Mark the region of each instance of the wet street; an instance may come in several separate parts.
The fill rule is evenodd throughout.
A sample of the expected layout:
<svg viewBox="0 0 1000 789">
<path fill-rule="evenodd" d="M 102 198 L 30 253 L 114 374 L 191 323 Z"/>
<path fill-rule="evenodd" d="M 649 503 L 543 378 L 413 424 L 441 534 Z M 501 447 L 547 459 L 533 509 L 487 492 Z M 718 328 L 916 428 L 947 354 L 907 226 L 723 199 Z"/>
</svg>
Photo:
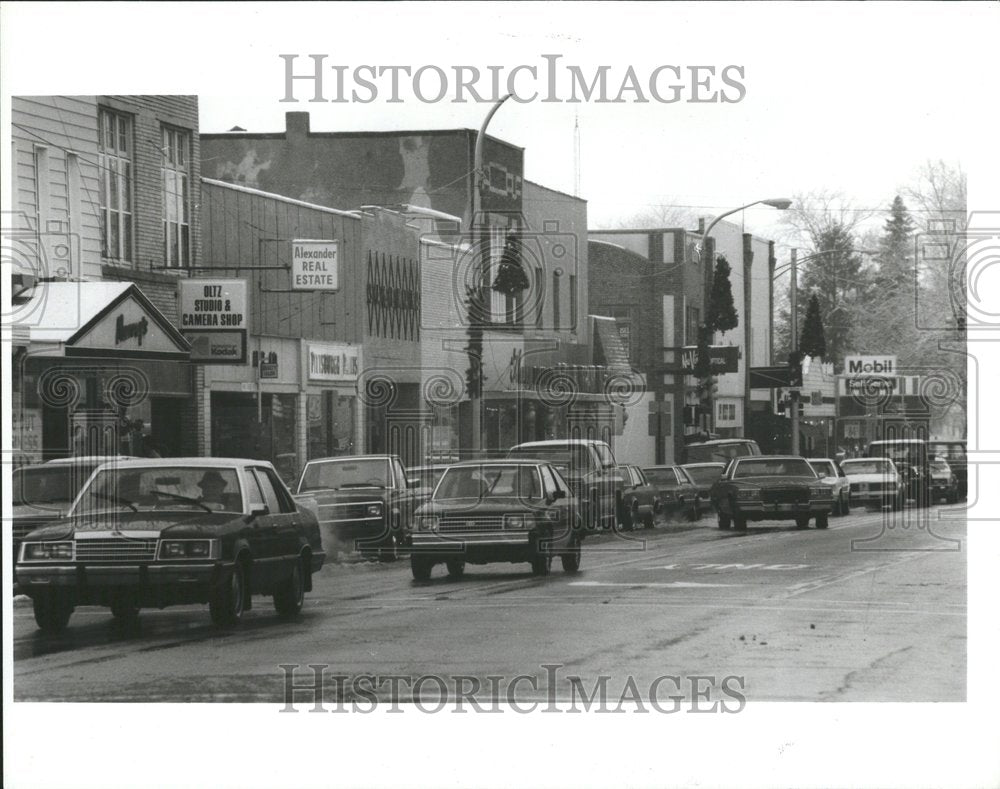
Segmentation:
<svg viewBox="0 0 1000 789">
<path fill-rule="evenodd" d="M 440 565 L 429 583 L 413 582 L 408 560 L 379 564 L 349 560 L 323 568 L 297 621 L 279 621 L 268 598 L 258 598 L 238 628 L 221 632 L 210 623 L 206 606 L 143 611 L 137 628 L 124 631 L 104 608 L 78 607 L 65 634 L 49 638 L 36 631 L 29 600 L 18 598 L 14 608 L 14 700 L 119 701 L 255 701 L 283 704 L 287 667 L 298 686 L 314 682 L 313 665 L 326 666 L 325 698 L 357 696 L 356 678 L 365 674 L 368 697 L 407 699 L 438 695 L 440 683 L 384 682 L 387 677 L 437 675 L 451 689 L 457 676 L 478 699 L 497 695 L 521 703 L 577 700 L 580 687 L 589 696 L 605 676 L 607 696 L 615 704 L 633 682 L 641 697 L 679 695 L 688 700 L 707 686 L 709 702 L 765 701 L 963 701 L 966 694 L 966 566 L 964 509 L 954 506 L 890 513 L 856 511 L 832 520 L 828 531 L 795 529 L 790 523 L 751 524 L 747 532 L 720 531 L 708 515 L 696 524 L 661 524 L 654 530 L 592 538 L 584 544 L 581 572 L 568 576 L 555 561 L 550 576 L 532 577 L 528 564 L 469 565 L 464 579 L 451 582 Z M 339 691 L 333 675 L 348 677 Z M 308 709 L 308 692 L 297 702 Z"/>
</svg>

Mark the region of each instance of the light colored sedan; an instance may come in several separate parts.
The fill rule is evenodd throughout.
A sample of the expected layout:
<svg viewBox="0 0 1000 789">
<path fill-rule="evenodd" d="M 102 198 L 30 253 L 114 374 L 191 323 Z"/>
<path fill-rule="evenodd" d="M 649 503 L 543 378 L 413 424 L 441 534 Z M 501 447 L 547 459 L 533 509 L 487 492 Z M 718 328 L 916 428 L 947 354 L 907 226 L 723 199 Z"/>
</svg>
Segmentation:
<svg viewBox="0 0 1000 789">
<path fill-rule="evenodd" d="M 856 458 L 842 461 L 840 467 L 851 483 L 850 494 L 851 503 L 859 506 L 878 507 L 890 506 L 894 510 L 901 509 L 905 502 L 904 483 L 893 461 L 887 458 Z"/>
<path fill-rule="evenodd" d="M 808 462 L 824 484 L 831 485 L 834 499 L 833 515 L 847 515 L 850 511 L 850 495 L 851 489 L 849 480 L 845 474 L 831 458 L 809 458 Z"/>
</svg>

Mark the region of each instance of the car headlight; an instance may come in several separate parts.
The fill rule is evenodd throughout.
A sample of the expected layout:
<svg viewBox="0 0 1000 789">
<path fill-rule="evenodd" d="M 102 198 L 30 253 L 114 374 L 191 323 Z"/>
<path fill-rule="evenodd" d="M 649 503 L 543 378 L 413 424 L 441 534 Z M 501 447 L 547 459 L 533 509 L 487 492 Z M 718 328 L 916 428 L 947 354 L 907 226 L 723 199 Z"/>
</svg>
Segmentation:
<svg viewBox="0 0 1000 789">
<path fill-rule="evenodd" d="M 160 540 L 159 559 L 173 559 L 196 558 L 206 559 L 215 557 L 214 545 L 216 541 L 208 539 L 187 539 L 183 540 Z"/>
<path fill-rule="evenodd" d="M 736 491 L 736 500 L 754 500 L 760 498 L 760 491 L 756 489 L 740 489 Z"/>
<path fill-rule="evenodd" d="M 73 556 L 73 542 L 68 541 L 64 542 L 32 542 L 23 544 L 21 556 L 22 561 L 72 560 Z"/>
<path fill-rule="evenodd" d="M 382 516 L 382 503 L 375 503 L 373 504 L 369 504 L 366 511 L 368 516 Z"/>
<path fill-rule="evenodd" d="M 439 524 L 439 519 L 435 516 L 425 516 L 417 518 L 416 523 L 418 531 L 437 531 Z"/>
<path fill-rule="evenodd" d="M 533 516 L 520 514 L 510 514 L 504 516 L 504 529 L 518 530 L 529 529 L 533 528 L 535 524 Z"/>
</svg>

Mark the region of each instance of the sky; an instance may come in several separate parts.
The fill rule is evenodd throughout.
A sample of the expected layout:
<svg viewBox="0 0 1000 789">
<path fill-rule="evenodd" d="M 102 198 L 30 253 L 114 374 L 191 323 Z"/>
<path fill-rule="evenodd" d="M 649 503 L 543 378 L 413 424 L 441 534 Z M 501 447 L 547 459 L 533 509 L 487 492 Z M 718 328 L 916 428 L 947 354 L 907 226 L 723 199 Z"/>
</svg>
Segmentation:
<svg viewBox="0 0 1000 789">
<path fill-rule="evenodd" d="M 489 99 L 488 67 L 536 66 L 544 76 L 545 55 L 558 56 L 559 98 L 569 99 L 570 65 L 588 79 L 607 66 L 607 98 L 613 98 L 631 66 L 641 87 L 658 66 L 680 68 L 681 101 L 664 103 L 626 91 L 622 103 L 509 101 L 495 114 L 489 133 L 525 148 L 526 178 L 565 192 L 575 193 L 574 126 L 580 125 L 579 194 L 588 200 L 590 227 L 612 227 L 654 204 L 680 205 L 708 217 L 763 198 L 801 195 L 818 189 L 840 192 L 858 209 L 885 208 L 928 158 L 968 166 L 969 151 L 989 140 L 980 75 L 992 73 L 990 24 L 998 18 L 993 4 L 558 4 L 284 4 L 114 5 L 123 28 L 156 29 L 156 40 L 125 35 L 102 47 L 76 33 L 95 24 L 87 3 L 62 6 L 58 15 L 45 14 L 43 39 L 54 59 L 41 69 L 32 37 L 9 36 L 3 53 L 8 92 L 197 93 L 201 98 L 201 131 L 214 132 L 240 126 L 251 131 L 282 131 L 287 110 L 310 111 L 312 130 L 334 131 L 478 127 L 492 104 L 470 100 L 457 104 L 453 70 L 460 65 L 481 70 L 480 93 Z M 373 103 L 314 101 L 310 84 L 295 83 L 292 102 L 284 102 L 286 62 L 279 55 L 295 55 L 294 73 L 309 73 L 312 54 L 324 54 L 324 98 L 336 95 L 333 65 L 344 67 L 346 92 L 358 87 L 351 75 L 358 66 L 438 66 L 450 80 L 443 101 L 419 101 L 404 74 L 395 104 L 386 77 L 375 82 L 379 94 Z M 723 69 L 744 88 L 738 102 L 693 103 L 691 67 L 713 67 L 715 75 L 701 94 L 740 95 L 719 80 Z M 755 208 L 733 218 L 761 236 L 781 236 L 780 217 L 771 209 Z M 29 25 L 43 10 L 16 3 L 5 8 L 5 22 Z M 547 85 L 523 70 L 513 82 L 520 97 Z M 425 99 L 434 99 L 436 71 L 420 77 Z M 660 71 L 658 85 L 678 82 L 671 71 Z"/>
</svg>

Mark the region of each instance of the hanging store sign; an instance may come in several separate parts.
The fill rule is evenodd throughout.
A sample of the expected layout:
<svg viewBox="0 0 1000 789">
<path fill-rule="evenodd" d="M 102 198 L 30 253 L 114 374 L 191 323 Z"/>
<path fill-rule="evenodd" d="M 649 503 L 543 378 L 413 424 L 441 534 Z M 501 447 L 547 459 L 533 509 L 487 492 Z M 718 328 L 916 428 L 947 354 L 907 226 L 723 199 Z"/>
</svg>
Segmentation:
<svg viewBox="0 0 1000 789">
<path fill-rule="evenodd" d="M 711 373 L 716 374 L 738 372 L 739 346 L 710 346 L 709 351 L 709 358 Z M 681 368 L 685 371 L 694 371 L 697 360 L 697 346 L 686 346 L 682 349 L 681 360 Z"/>
<path fill-rule="evenodd" d="M 330 344 L 308 343 L 307 347 L 308 379 L 318 381 L 357 381 L 360 369 L 360 347 L 343 344 Z"/>
<path fill-rule="evenodd" d="M 334 292 L 339 291 L 339 244 L 337 240 L 293 240 L 291 260 L 291 286 L 293 290 L 323 291 Z"/>
<path fill-rule="evenodd" d="M 191 361 L 204 364 L 245 364 L 247 360 L 247 341 L 248 327 L 246 279 L 188 279 L 179 281 L 179 329 L 192 346 Z"/>
</svg>

